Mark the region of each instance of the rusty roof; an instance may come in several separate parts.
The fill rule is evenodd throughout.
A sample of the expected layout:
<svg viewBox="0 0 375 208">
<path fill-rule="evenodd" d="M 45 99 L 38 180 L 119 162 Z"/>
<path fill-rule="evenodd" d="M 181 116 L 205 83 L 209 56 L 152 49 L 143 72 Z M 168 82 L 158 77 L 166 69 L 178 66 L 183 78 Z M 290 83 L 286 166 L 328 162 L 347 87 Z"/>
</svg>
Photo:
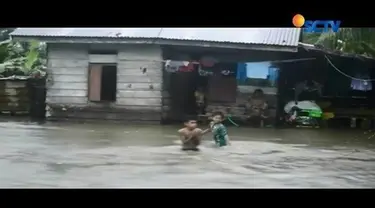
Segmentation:
<svg viewBox="0 0 375 208">
<path fill-rule="evenodd" d="M 227 43 L 251 44 L 284 46 L 288 46 L 297 47 L 300 35 L 300 28 L 17 28 L 11 35 L 12 37 L 35 38 L 52 37 L 60 39 L 67 38 L 109 38 L 113 39 L 136 38 L 153 38 L 177 40 L 218 42 Z"/>
</svg>

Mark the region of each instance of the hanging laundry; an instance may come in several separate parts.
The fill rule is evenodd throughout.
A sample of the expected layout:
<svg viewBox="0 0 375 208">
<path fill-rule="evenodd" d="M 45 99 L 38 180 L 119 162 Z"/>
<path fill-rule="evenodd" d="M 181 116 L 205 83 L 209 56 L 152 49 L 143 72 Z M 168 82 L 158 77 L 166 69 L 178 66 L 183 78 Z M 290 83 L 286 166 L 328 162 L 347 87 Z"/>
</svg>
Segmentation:
<svg viewBox="0 0 375 208">
<path fill-rule="evenodd" d="M 225 76 L 230 76 L 228 75 L 232 76 L 234 73 L 235 75 L 236 69 L 236 65 L 231 65 L 233 66 L 225 66 L 218 68 L 220 69 L 220 73 Z"/>
<path fill-rule="evenodd" d="M 227 76 L 234 73 L 235 72 L 233 72 L 230 70 L 221 70 L 221 74 Z"/>
<path fill-rule="evenodd" d="M 190 62 L 184 62 L 183 64 L 185 65 L 181 66 L 180 67 L 178 71 L 181 72 L 190 72 L 194 71 L 194 63 Z"/>
<path fill-rule="evenodd" d="M 199 67 L 198 71 L 200 76 L 210 76 L 214 75 L 215 70 L 218 70 L 217 65 L 209 64 L 214 62 L 211 62 L 211 60 L 206 59 L 207 63 L 203 62 L 205 61 L 202 62 L 202 59 L 199 63 Z"/>
<path fill-rule="evenodd" d="M 165 63 L 165 70 L 168 72 L 175 73 L 173 72 L 183 71 L 181 72 L 193 71 L 194 69 L 194 65 L 187 61 L 177 61 L 167 60 Z"/>
<path fill-rule="evenodd" d="M 183 62 L 181 61 L 177 61 L 167 60 L 165 63 L 165 69 L 168 73 L 169 72 L 173 73 L 178 71 L 180 66 L 184 65 L 183 64 Z"/>
<path fill-rule="evenodd" d="M 198 72 L 200 76 L 209 76 L 213 75 L 213 71 L 210 71 L 202 69 L 202 67 L 200 64 L 199 67 Z"/>
<path fill-rule="evenodd" d="M 372 82 L 370 81 L 366 81 L 364 80 L 369 80 L 370 78 L 368 75 L 364 74 L 358 74 L 354 77 L 358 79 L 352 79 L 351 84 L 351 88 L 354 90 L 364 91 L 368 91 L 372 90 Z"/>
</svg>

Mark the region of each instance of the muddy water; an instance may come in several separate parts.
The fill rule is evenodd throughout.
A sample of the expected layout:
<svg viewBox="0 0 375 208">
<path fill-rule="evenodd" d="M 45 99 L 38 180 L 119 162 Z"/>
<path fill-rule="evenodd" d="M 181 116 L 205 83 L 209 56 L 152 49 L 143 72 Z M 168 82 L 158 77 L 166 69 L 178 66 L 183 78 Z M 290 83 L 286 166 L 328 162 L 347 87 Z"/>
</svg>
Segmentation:
<svg viewBox="0 0 375 208">
<path fill-rule="evenodd" d="M 375 138 L 369 138 L 371 133 L 365 134 L 361 131 L 290 129 L 286 130 L 229 128 L 232 146 L 220 149 L 214 148 L 211 141 L 211 135 L 206 135 L 200 152 L 181 152 L 176 135 L 177 126 L 146 126 L 63 124 L 54 123 L 41 125 L 33 123 L 17 122 L 1 122 L 0 127 L 1 132 L 0 145 L 0 187 L 7 187 L 375 187 Z"/>
</svg>

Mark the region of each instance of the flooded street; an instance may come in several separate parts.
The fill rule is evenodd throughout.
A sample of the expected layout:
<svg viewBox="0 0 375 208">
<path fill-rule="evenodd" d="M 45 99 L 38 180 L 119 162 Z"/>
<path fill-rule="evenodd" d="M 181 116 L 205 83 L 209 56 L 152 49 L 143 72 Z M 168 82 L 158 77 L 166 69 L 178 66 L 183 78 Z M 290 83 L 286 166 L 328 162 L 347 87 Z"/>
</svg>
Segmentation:
<svg viewBox="0 0 375 208">
<path fill-rule="evenodd" d="M 229 135 L 232 141 L 232 146 L 220 149 L 213 147 L 210 134 L 206 135 L 200 152 L 181 152 L 176 132 L 179 126 L 135 126 L 112 124 L 103 125 L 90 124 L 49 123 L 40 125 L 35 123 L 19 122 L 1 122 L 0 127 L 2 135 L 0 139 L 0 187 L 7 187 L 252 187 L 375 187 L 375 138 L 370 137 L 371 133 L 364 134 L 362 131 L 336 130 L 285 129 L 279 130 L 269 129 L 229 128 Z"/>
</svg>

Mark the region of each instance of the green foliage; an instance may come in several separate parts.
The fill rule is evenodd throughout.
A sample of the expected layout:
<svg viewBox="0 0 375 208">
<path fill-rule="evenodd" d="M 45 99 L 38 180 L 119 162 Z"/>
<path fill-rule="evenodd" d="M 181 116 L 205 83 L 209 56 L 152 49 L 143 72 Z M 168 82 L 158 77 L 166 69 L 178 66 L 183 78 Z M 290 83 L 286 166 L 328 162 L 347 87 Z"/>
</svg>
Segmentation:
<svg viewBox="0 0 375 208">
<path fill-rule="evenodd" d="M 37 74 L 44 74 L 45 64 L 46 63 L 45 56 L 45 45 L 40 43 L 36 41 L 32 41 L 26 44 L 12 41 L 10 39 L 6 39 L 0 42 L 0 76 L 5 77 L 15 75 L 24 75 L 26 76 L 35 74 L 36 72 L 40 72 Z M 9 33 L 13 30 L 9 29 L 0 28 L 0 38 L 9 37 Z"/>
<path fill-rule="evenodd" d="M 321 34 L 322 33 L 302 33 L 302 40 L 304 43 L 315 44 L 318 40 Z"/>
<path fill-rule="evenodd" d="M 14 31 L 15 28 L 0 28 L 0 41 L 8 40 L 9 38 L 9 34 Z"/>
<path fill-rule="evenodd" d="M 375 57 L 375 28 L 341 28 L 339 32 L 335 33 L 332 32 L 328 33 L 303 33 L 303 42 L 306 43 L 321 45 L 328 49 L 337 50 L 343 51 L 343 52 L 359 54 L 368 56 Z"/>
</svg>

